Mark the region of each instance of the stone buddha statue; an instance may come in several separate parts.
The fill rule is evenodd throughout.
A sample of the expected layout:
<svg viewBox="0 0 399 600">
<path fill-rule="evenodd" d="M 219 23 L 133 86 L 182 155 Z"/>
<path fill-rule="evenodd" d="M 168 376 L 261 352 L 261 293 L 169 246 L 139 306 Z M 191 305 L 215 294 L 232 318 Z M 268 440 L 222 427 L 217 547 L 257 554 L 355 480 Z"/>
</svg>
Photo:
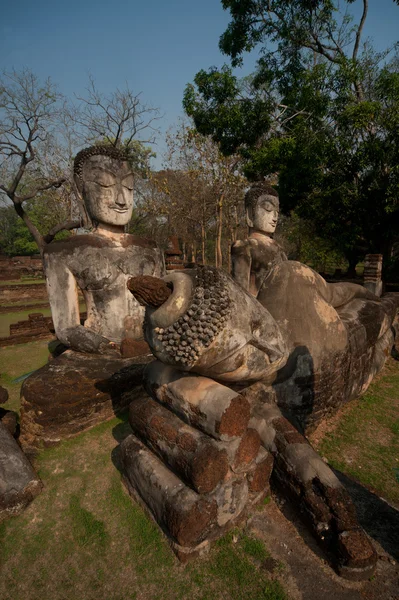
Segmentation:
<svg viewBox="0 0 399 600">
<path fill-rule="evenodd" d="M 133 206 L 133 174 L 126 156 L 121 150 L 107 146 L 94 146 L 80 152 L 75 158 L 74 173 L 77 192 L 86 215 L 85 223 L 90 232 L 47 244 L 44 253 L 44 266 L 56 337 L 69 348 L 25 380 L 21 391 L 21 442 L 26 451 L 33 454 L 43 445 L 51 445 L 91 427 L 124 409 L 130 403 L 130 395 L 143 395 L 142 376 L 144 365 L 149 359 L 149 348 L 143 337 L 143 322 L 144 310 L 127 288 L 127 281 L 133 276 L 146 275 L 161 276 L 164 271 L 163 255 L 153 242 L 125 233 L 126 228 L 131 218 Z M 87 317 L 83 326 L 80 321 L 79 302 L 79 289 L 83 295 L 87 310 Z"/>
<path fill-rule="evenodd" d="M 77 191 L 92 229 L 90 233 L 71 237 L 65 241 L 54 242 L 45 248 L 44 263 L 49 297 L 55 329 L 58 339 L 71 349 L 91 353 L 117 353 L 123 339 L 139 341 L 143 339 L 142 328 L 144 310 L 129 292 L 126 283 L 131 276 L 144 275 L 162 275 L 164 268 L 162 256 L 155 243 L 124 233 L 131 218 L 133 207 L 133 174 L 126 156 L 120 149 L 107 146 L 96 146 L 80 151 L 74 160 L 74 177 Z M 87 309 L 87 317 L 84 326 L 80 324 L 78 287 L 83 294 Z"/>
<path fill-rule="evenodd" d="M 272 237 L 276 229 L 279 212 L 279 201 L 277 192 L 267 184 L 257 184 L 252 186 L 245 196 L 246 219 L 249 230 L 248 239 L 235 242 L 232 247 L 232 274 L 234 279 L 247 290 L 256 297 L 264 279 L 275 264 L 288 259 L 282 249 Z"/>
<path fill-rule="evenodd" d="M 290 355 L 275 384 L 281 406 L 295 409 L 296 414 L 303 425 L 319 419 L 318 415 L 330 412 L 342 402 L 342 398 L 350 399 L 364 392 L 374 375 L 382 368 L 393 342 L 392 326 L 399 301 L 398 294 L 388 294 L 380 299 L 360 285 L 343 282 L 330 284 L 310 267 L 299 262 L 288 260 L 281 248 L 272 238 L 278 219 L 278 199 L 276 191 L 264 183 L 256 183 L 248 191 L 245 198 L 249 234 L 247 239 L 235 243 L 232 248 L 233 278 L 268 310 L 277 323 L 287 346 Z"/>
</svg>

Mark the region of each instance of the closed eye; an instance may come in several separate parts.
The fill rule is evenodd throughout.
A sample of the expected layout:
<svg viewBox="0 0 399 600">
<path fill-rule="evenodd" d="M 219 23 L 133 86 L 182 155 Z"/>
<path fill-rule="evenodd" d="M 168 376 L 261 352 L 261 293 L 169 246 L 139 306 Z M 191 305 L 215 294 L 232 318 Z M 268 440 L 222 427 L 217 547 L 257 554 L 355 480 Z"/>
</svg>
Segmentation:
<svg viewBox="0 0 399 600">
<path fill-rule="evenodd" d="M 98 185 L 104 188 L 110 188 L 115 186 L 115 183 L 108 183 L 100 182 L 96 182 Z"/>
<path fill-rule="evenodd" d="M 123 187 L 124 187 L 129 190 L 132 191 L 134 187 L 134 183 L 132 175 L 128 175 L 122 182 Z"/>
</svg>

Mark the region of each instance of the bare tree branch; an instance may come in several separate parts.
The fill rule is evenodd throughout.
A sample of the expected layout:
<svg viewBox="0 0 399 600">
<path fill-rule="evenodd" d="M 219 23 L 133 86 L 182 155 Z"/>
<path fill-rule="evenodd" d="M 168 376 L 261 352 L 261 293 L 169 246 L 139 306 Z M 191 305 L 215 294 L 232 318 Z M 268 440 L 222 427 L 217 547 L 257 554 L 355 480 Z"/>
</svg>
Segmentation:
<svg viewBox="0 0 399 600">
<path fill-rule="evenodd" d="M 82 227 L 82 219 L 77 220 L 69 220 L 59 224 L 55 226 L 44 236 L 44 240 L 46 244 L 50 243 L 55 237 L 59 232 L 64 231 L 75 229 Z"/>
<path fill-rule="evenodd" d="M 358 52 L 360 44 L 362 32 L 366 20 L 368 9 L 368 0 L 363 0 L 363 11 L 361 19 L 357 30 L 355 43 L 352 56 L 353 60 L 357 59 Z"/>
</svg>

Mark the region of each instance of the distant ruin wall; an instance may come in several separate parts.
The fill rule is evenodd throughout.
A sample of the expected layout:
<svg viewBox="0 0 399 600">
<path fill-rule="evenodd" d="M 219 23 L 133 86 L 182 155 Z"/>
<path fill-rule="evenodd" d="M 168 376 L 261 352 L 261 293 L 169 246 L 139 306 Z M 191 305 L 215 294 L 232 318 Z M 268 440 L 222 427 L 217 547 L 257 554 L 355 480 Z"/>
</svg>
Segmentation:
<svg viewBox="0 0 399 600">
<path fill-rule="evenodd" d="M 17 280 L 23 277 L 43 277 L 43 264 L 40 256 L 18 256 L 14 257 L 0 256 L 0 281 Z"/>
<path fill-rule="evenodd" d="M 29 342 L 40 339 L 52 336 L 54 331 L 52 319 L 51 317 L 44 317 L 42 313 L 30 313 L 27 320 L 22 320 L 10 325 L 10 336 L 6 337 L 0 338 L 0 346 L 5 346 Z"/>
<path fill-rule="evenodd" d="M 8 285 L 4 285 L 0 286 L 0 304 L 11 304 L 14 302 L 19 302 L 26 300 L 39 300 L 48 301 L 46 283 L 30 283 L 32 284 Z"/>
</svg>

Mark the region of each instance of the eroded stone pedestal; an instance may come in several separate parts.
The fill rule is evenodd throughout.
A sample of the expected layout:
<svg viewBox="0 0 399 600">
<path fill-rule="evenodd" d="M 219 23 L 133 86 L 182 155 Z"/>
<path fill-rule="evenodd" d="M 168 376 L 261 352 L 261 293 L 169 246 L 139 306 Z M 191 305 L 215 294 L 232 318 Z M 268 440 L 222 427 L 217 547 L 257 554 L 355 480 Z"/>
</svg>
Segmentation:
<svg viewBox="0 0 399 600">
<path fill-rule="evenodd" d="M 350 497 L 333 472 L 313 449 L 305 438 L 282 414 L 276 402 L 276 394 L 272 387 L 258 382 L 237 393 L 227 387 L 207 378 L 184 373 L 155 361 L 146 368 L 144 377 L 146 388 L 153 399 L 139 397 L 130 404 L 129 419 L 133 432 L 121 445 L 125 481 L 132 496 L 146 508 L 165 533 L 178 557 L 185 561 L 204 551 L 212 541 L 245 516 L 249 507 L 269 493 L 270 478 L 291 499 L 338 573 L 347 579 L 364 580 L 373 574 L 376 562 L 375 550 L 358 522 L 356 512 Z"/>
<path fill-rule="evenodd" d="M 6 427 L 0 421 L 0 522 L 9 516 L 19 514 L 41 491 L 43 486 L 40 480 L 36 475 L 30 463 L 13 437 Z"/>
<path fill-rule="evenodd" d="M 133 398 L 143 396 L 142 377 L 145 364 L 152 358 L 148 355 L 134 358 L 124 358 L 101 355 L 91 355 L 68 350 L 31 375 L 23 384 L 21 392 L 21 445 L 28 454 L 35 454 L 40 447 L 53 445 L 90 428 L 99 423 L 111 418 L 117 413 L 126 408 Z"/>
<path fill-rule="evenodd" d="M 261 446 L 260 436 L 256 430 L 248 426 L 250 415 L 250 404 L 245 398 L 222 385 L 202 377 L 185 376 L 176 370 L 168 368 L 158 377 L 164 366 L 156 361 L 146 369 L 146 387 L 154 399 L 136 399 L 130 404 L 129 419 L 133 432 L 121 445 L 126 484 L 133 497 L 146 507 L 166 534 L 177 556 L 184 561 L 204 551 L 212 540 L 218 537 L 242 518 L 248 506 L 264 497 L 268 492 L 273 460 L 271 453 Z"/>
</svg>

